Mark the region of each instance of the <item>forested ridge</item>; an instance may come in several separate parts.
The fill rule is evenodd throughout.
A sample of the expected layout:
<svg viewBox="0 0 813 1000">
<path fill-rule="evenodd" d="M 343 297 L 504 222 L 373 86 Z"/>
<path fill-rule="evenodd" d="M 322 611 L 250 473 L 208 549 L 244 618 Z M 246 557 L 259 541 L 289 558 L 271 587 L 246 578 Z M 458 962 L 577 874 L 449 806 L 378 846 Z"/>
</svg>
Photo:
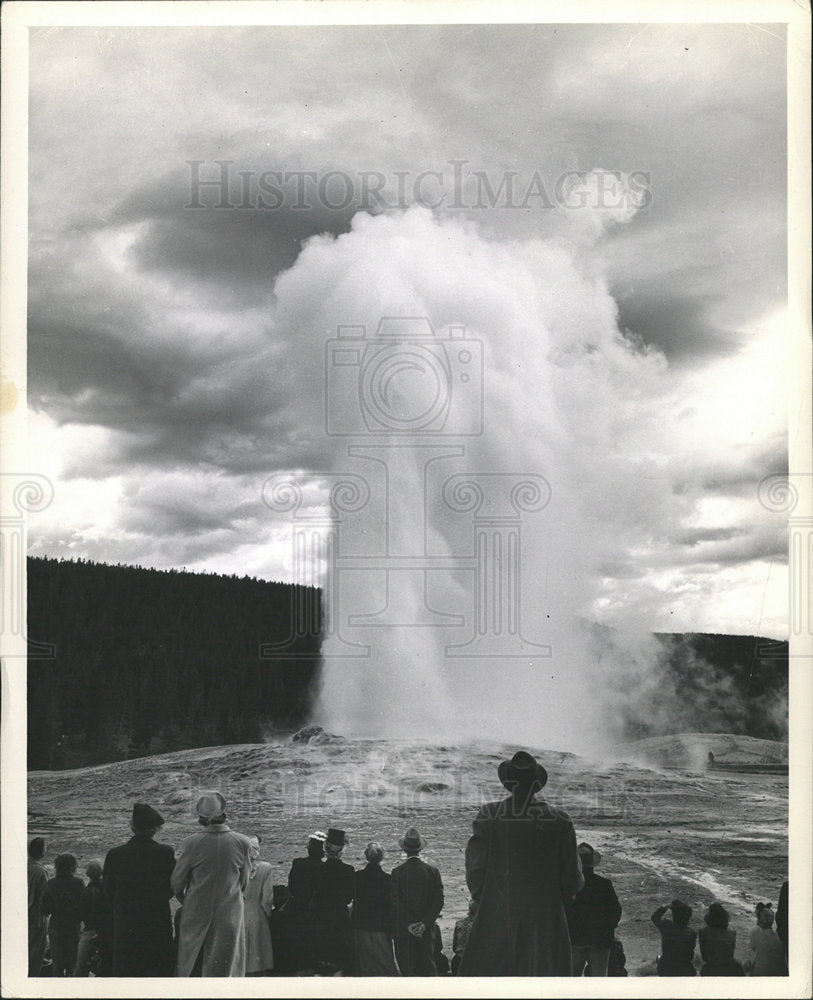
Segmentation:
<svg viewBox="0 0 813 1000">
<path fill-rule="evenodd" d="M 270 729 L 292 729 L 306 720 L 319 664 L 320 591 L 250 578 L 44 558 L 28 558 L 28 636 L 31 641 L 54 644 L 54 658 L 28 660 L 28 764 L 33 769 L 61 769 L 207 745 L 260 741 Z M 284 643 L 291 635 L 295 607 L 307 601 L 313 609 L 314 633 L 294 639 L 292 646 L 272 659 L 260 659 L 260 645 Z"/>
<path fill-rule="evenodd" d="M 31 658 L 28 667 L 28 762 L 31 769 L 62 769 L 208 745 L 261 742 L 271 731 L 291 731 L 307 721 L 320 667 L 320 591 L 243 577 L 40 558 L 28 558 L 28 637 L 32 642 L 53 644 L 54 658 Z M 611 679 L 620 734 L 627 740 L 681 732 L 726 732 L 781 740 L 787 736 L 788 644 L 752 636 L 672 633 L 655 635 L 656 644 L 643 663 L 626 670 L 620 664 Z M 308 603 L 316 627 L 270 659 L 260 659 L 261 644 L 282 644 L 291 634 L 295 610 Z M 615 630 L 592 624 L 598 650 L 613 646 Z"/>
</svg>

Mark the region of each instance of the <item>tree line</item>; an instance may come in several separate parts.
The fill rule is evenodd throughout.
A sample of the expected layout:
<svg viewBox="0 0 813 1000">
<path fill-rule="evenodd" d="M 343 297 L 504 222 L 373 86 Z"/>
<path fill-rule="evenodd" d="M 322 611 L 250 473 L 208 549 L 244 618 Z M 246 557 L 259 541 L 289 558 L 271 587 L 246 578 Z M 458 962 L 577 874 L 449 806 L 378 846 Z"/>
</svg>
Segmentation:
<svg viewBox="0 0 813 1000">
<path fill-rule="evenodd" d="M 101 564 L 82 559 L 28 558 L 28 638 L 33 642 L 54 644 L 54 657 L 28 659 L 28 764 L 33 770 L 70 768 L 207 745 L 261 741 L 269 731 L 294 729 L 307 720 L 320 664 L 320 590 L 244 577 Z M 294 616 L 308 605 L 315 627 L 292 639 Z M 260 659 L 261 645 L 283 646 L 272 659 Z"/>
</svg>

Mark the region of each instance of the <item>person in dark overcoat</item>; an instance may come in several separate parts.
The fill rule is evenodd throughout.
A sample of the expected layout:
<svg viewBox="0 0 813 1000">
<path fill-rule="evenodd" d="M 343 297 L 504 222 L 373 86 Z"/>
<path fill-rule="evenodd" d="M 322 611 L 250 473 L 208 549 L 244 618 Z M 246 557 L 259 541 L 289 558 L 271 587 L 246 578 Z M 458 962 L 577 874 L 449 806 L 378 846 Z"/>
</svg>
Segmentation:
<svg viewBox="0 0 813 1000">
<path fill-rule="evenodd" d="M 316 934 L 313 910 L 313 898 L 322 877 L 324 865 L 324 843 L 327 835 L 319 830 L 309 837 L 306 857 L 293 859 L 288 879 L 288 889 L 290 893 L 290 900 L 286 907 L 292 944 L 291 959 L 295 971 L 313 970 L 316 960 L 315 948 Z"/>
<path fill-rule="evenodd" d="M 316 969 L 320 974 L 333 975 L 340 971 L 343 975 L 355 975 L 355 959 L 351 919 L 348 908 L 354 897 L 355 883 L 355 872 L 352 866 L 341 861 L 341 854 L 347 841 L 344 830 L 329 828 L 324 846 L 325 856 L 321 876 L 315 890 L 312 903 L 315 931 Z"/>
<path fill-rule="evenodd" d="M 109 851 L 104 862 L 102 883 L 113 913 L 113 975 L 131 977 L 172 976 L 174 966 L 173 928 L 169 902 L 173 894 L 170 879 L 175 863 L 174 851 L 171 845 L 156 843 L 153 838 L 165 821 L 155 809 L 144 803 L 136 803 L 133 807 L 131 827 L 134 835 L 128 842 Z"/>
<path fill-rule="evenodd" d="M 601 854 L 587 843 L 580 843 L 578 849 L 585 885 L 566 908 L 571 944 L 573 975 L 578 976 L 585 974 L 592 977 L 603 977 L 608 975 L 609 958 L 614 939 L 614 931 L 620 920 L 622 909 L 611 881 L 596 874 L 593 868 L 601 862 Z"/>
<path fill-rule="evenodd" d="M 508 799 L 483 805 L 473 823 L 473 832 L 466 849 L 466 877 L 469 890 L 478 907 L 458 974 L 462 976 L 569 976 L 571 972 L 571 953 L 565 906 L 584 885 L 573 824 L 566 813 L 535 797 L 547 782 L 547 771 L 529 754 L 521 750 L 509 761 L 503 761 L 497 769 L 501 783 L 512 793 Z"/>
<path fill-rule="evenodd" d="M 353 908 L 353 920 L 356 950 L 357 972 L 359 976 L 394 976 L 398 974 L 393 953 L 391 900 L 391 876 L 380 867 L 385 852 L 379 843 L 370 842 L 365 849 L 366 867 L 355 872 L 355 890 Z"/>
<path fill-rule="evenodd" d="M 410 828 L 399 844 L 408 857 L 405 862 L 393 869 L 391 874 L 393 917 L 392 922 L 397 963 L 402 976 L 437 976 L 438 972 L 435 954 L 437 929 L 436 923 L 444 904 L 444 894 L 442 880 L 438 869 L 418 857 L 425 845 L 425 840 L 415 828 Z"/>
</svg>

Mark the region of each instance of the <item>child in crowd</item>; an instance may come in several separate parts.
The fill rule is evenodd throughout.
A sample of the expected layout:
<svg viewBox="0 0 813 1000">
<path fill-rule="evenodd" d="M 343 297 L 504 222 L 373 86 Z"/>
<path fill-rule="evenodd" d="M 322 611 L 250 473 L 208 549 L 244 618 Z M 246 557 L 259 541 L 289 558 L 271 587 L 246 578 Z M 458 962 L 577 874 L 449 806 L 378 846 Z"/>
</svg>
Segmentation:
<svg viewBox="0 0 813 1000">
<path fill-rule="evenodd" d="M 84 884 L 76 875 L 77 861 L 72 854 L 59 854 L 55 860 L 55 877 L 47 882 L 42 900 L 42 913 L 50 916 L 48 936 L 52 965 L 52 977 L 73 977 L 77 959 L 77 953 L 82 915 L 81 902 Z"/>
</svg>

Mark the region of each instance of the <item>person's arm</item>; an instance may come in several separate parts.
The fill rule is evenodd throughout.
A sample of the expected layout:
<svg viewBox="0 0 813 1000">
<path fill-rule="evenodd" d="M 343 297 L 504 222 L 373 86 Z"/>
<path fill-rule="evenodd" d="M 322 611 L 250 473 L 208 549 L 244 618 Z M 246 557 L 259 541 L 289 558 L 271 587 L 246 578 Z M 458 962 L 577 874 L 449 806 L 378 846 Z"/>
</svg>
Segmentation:
<svg viewBox="0 0 813 1000">
<path fill-rule="evenodd" d="M 184 842 L 181 847 L 180 852 L 175 863 L 170 879 L 170 883 L 172 891 L 179 902 L 183 903 L 185 893 L 193 865 L 192 853 L 187 842 Z"/>
<path fill-rule="evenodd" d="M 698 936 L 699 940 L 699 947 L 701 959 L 705 962 L 708 961 L 707 952 L 707 935 L 701 931 Z"/>
<path fill-rule="evenodd" d="M 613 928 L 616 928 L 620 922 L 622 911 L 622 907 L 615 891 L 614 887 L 610 883 L 609 888 L 609 912 L 610 922 Z"/>
<path fill-rule="evenodd" d="M 431 926 L 438 918 L 442 910 L 444 903 L 444 894 L 441 876 L 439 872 L 436 868 L 431 868 L 431 880 L 429 897 L 427 903 L 427 908 L 423 916 L 422 921 L 427 928 Z"/>
<path fill-rule="evenodd" d="M 53 909 L 53 899 L 51 891 L 50 882 L 48 882 L 42 894 L 41 909 L 42 914 L 47 916 L 51 914 Z"/>
<path fill-rule="evenodd" d="M 107 853 L 103 867 L 103 891 L 108 901 L 112 906 L 115 900 L 116 884 L 114 870 L 114 864 L 111 858 L 110 852 Z"/>
<path fill-rule="evenodd" d="M 248 840 L 241 836 L 240 839 L 240 844 L 242 848 L 242 862 L 240 870 L 240 884 L 241 892 L 245 892 L 248 885 L 251 865 L 250 854 L 250 844 Z"/>
<path fill-rule="evenodd" d="M 479 900 L 484 885 L 488 854 L 488 814 L 484 806 L 473 822 L 472 827 L 473 831 L 466 848 L 465 857 L 466 882 L 473 899 Z"/>
<path fill-rule="evenodd" d="M 581 862 L 578 854 L 575 831 L 572 823 L 568 818 L 560 846 L 560 888 L 562 895 L 565 899 L 573 899 L 578 892 L 583 888 L 585 883 L 581 867 Z"/>
<path fill-rule="evenodd" d="M 657 908 L 652 915 L 651 920 L 660 931 L 662 929 L 663 917 L 669 907 L 668 905 L 664 905 Z"/>
<path fill-rule="evenodd" d="M 267 918 L 270 918 L 273 907 L 273 873 L 269 869 L 262 884 L 260 896 L 260 905 Z"/>
<path fill-rule="evenodd" d="M 399 888 L 396 874 L 391 872 L 390 887 L 391 927 L 393 935 L 397 934 L 401 929 L 399 923 Z"/>
<path fill-rule="evenodd" d="M 786 945 L 788 938 L 788 881 L 785 881 L 780 890 L 775 919 L 777 934 L 782 942 Z"/>
</svg>

